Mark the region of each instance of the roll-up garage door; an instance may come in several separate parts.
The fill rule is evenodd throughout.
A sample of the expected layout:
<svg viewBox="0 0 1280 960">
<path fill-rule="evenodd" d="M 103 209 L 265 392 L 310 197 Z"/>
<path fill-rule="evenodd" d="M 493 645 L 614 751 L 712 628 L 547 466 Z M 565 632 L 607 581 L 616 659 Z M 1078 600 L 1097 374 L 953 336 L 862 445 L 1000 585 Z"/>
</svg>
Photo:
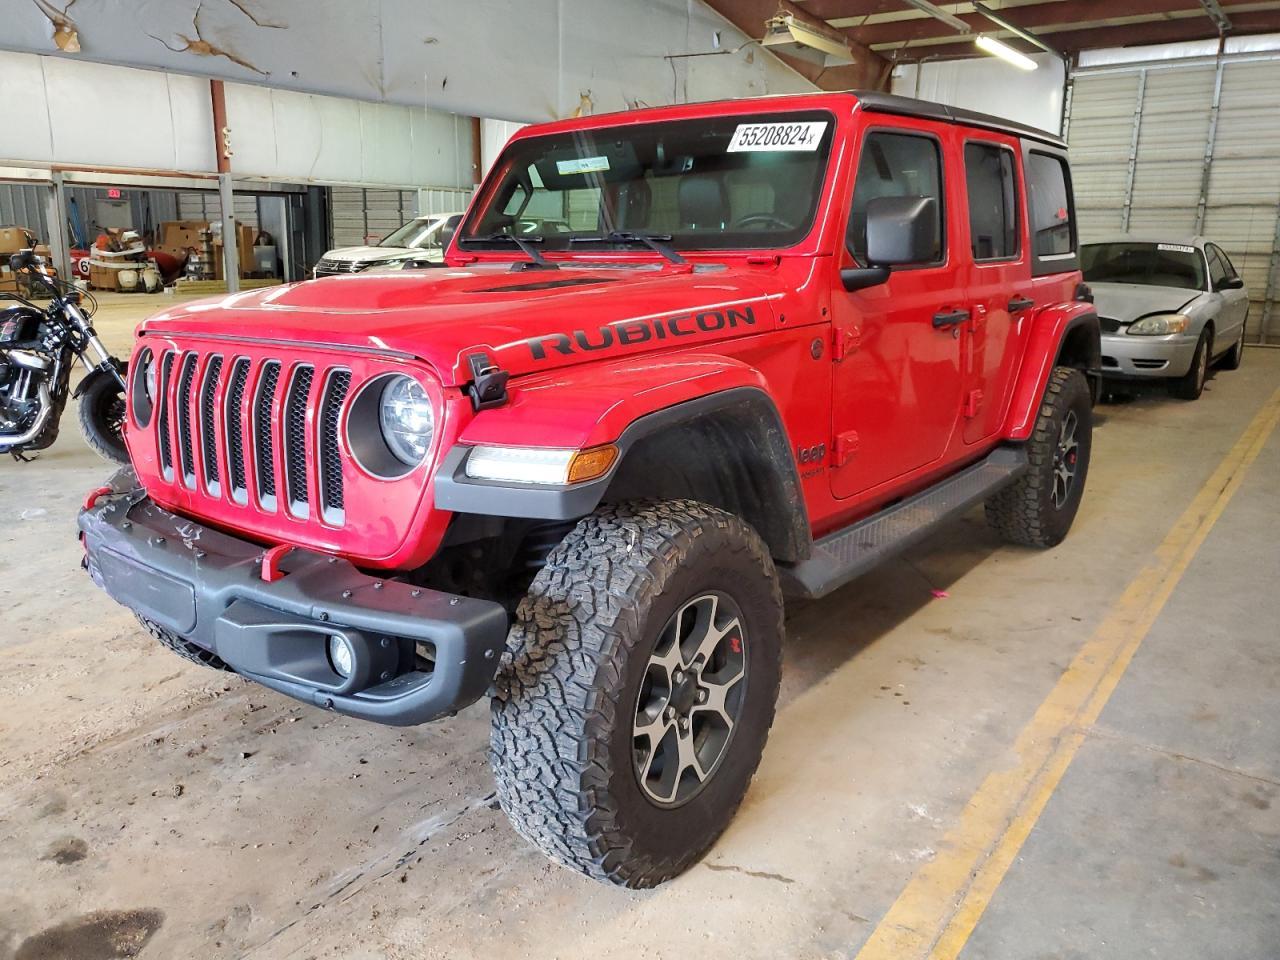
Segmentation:
<svg viewBox="0 0 1280 960">
<path fill-rule="evenodd" d="M 417 215 L 417 191 L 379 188 L 339 187 L 331 187 L 331 208 L 333 244 L 335 248 L 361 245 L 374 242 Z"/>
<path fill-rule="evenodd" d="M 1248 336 L 1254 343 L 1280 340 L 1280 316 L 1276 316 L 1277 264 L 1280 256 L 1280 167 L 1274 159 L 1280 152 L 1280 113 L 1274 109 L 1274 91 L 1280 88 L 1280 58 L 1224 58 L 1214 61 L 1139 64 L 1080 71 L 1073 76 L 1068 119 L 1068 135 L 1082 241 L 1128 232 L 1174 238 L 1200 232 L 1224 248 L 1246 281 L 1252 300 Z"/>
</svg>

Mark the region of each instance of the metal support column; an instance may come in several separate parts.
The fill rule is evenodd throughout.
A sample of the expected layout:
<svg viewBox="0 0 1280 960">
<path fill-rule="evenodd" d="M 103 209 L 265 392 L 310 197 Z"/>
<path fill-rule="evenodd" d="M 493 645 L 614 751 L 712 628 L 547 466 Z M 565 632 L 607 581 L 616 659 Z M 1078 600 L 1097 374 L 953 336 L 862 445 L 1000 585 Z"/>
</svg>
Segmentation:
<svg viewBox="0 0 1280 960">
<path fill-rule="evenodd" d="M 51 260 L 61 279 L 70 281 L 74 279 L 71 272 L 70 249 L 67 222 L 66 194 L 62 172 L 52 171 L 47 196 L 46 216 L 48 231 L 47 242 L 50 248 Z"/>
<path fill-rule="evenodd" d="M 1270 343 L 1270 330 L 1272 315 L 1274 311 L 1278 284 L 1277 275 L 1277 269 L 1280 265 L 1280 204 L 1278 202 L 1275 213 L 1275 227 L 1270 257 L 1269 266 L 1258 335 L 1258 343 L 1265 345 Z"/>
<path fill-rule="evenodd" d="M 1202 234 L 1206 212 L 1209 186 L 1217 132 L 1224 68 L 1224 59 L 1219 55 L 1216 65 L 1213 93 L 1209 118 L 1209 125 L 1202 165 L 1200 187 L 1194 233 Z"/>
<path fill-rule="evenodd" d="M 1140 135 L 1147 77 L 1147 69 L 1139 71 L 1139 77 L 1125 186 L 1122 213 L 1121 228 L 1123 232 L 1128 232 L 1130 224 L 1138 145 L 1140 140 Z"/>
<path fill-rule="evenodd" d="M 1074 96 L 1074 78 L 1068 69 L 1067 79 L 1064 85 L 1064 93 L 1063 108 L 1060 123 L 1060 136 L 1064 141 L 1068 139 L 1072 107 Z"/>
<path fill-rule="evenodd" d="M 222 226 L 223 266 L 228 292 L 234 293 L 240 290 L 238 239 L 235 226 L 233 200 L 232 178 L 230 173 L 219 173 L 218 178 L 220 209 Z"/>
</svg>

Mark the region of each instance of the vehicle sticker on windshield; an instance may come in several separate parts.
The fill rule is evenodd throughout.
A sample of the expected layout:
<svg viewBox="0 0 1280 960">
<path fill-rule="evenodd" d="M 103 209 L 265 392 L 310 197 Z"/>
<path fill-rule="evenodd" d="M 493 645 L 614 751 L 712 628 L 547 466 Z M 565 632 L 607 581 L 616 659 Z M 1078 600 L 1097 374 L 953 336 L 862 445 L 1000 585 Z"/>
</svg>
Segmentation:
<svg viewBox="0 0 1280 960">
<path fill-rule="evenodd" d="M 1164 243 L 1160 243 L 1156 245 L 1159 251 L 1176 252 L 1190 254 L 1194 254 L 1196 251 L 1195 247 L 1187 245 Z"/>
<path fill-rule="evenodd" d="M 608 156 L 596 156 L 557 161 L 556 165 L 557 171 L 560 175 L 565 175 L 608 171 L 610 167 Z"/>
<path fill-rule="evenodd" d="M 828 124 L 824 121 L 806 121 L 808 122 L 739 124 L 735 130 L 727 148 L 727 152 L 793 151 L 811 152 L 816 151 Z"/>
</svg>

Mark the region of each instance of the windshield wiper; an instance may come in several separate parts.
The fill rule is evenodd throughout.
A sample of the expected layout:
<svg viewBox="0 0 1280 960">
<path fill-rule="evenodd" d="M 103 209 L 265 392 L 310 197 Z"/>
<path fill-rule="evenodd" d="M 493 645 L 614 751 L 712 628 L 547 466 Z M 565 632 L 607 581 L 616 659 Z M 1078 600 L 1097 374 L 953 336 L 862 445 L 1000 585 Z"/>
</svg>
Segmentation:
<svg viewBox="0 0 1280 960">
<path fill-rule="evenodd" d="M 537 266 L 544 269 L 559 269 L 558 265 L 547 260 L 532 244 L 536 243 L 542 243 L 544 238 L 537 236 L 522 238 L 504 230 L 489 235 L 480 237 L 467 237 L 459 238 L 458 244 L 466 244 L 484 242 L 512 242 Z"/>
<path fill-rule="evenodd" d="M 674 264 L 683 264 L 688 262 L 669 245 L 672 235 L 654 234 L 626 231 L 611 231 L 602 235 L 594 236 L 574 236 L 569 239 L 569 243 L 596 242 L 622 244 L 641 243 Z"/>
</svg>

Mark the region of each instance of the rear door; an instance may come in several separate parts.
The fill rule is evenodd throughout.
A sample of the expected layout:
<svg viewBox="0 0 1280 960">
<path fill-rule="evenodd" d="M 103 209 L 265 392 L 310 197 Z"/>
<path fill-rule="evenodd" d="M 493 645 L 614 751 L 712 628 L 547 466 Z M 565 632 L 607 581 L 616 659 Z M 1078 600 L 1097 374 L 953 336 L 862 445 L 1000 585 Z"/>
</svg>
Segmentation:
<svg viewBox="0 0 1280 960">
<path fill-rule="evenodd" d="M 1005 402 L 1013 384 L 1026 324 L 1022 322 L 1035 307 L 1020 190 L 1018 140 L 996 134 L 968 134 L 963 145 L 968 254 L 972 263 L 968 272 L 968 297 L 971 314 L 961 335 L 961 361 L 964 384 L 961 405 L 964 441 L 968 444 L 983 442 L 1000 429 Z"/>
<path fill-rule="evenodd" d="M 962 270 L 957 270 L 956 243 L 960 213 L 948 201 L 956 183 L 955 128 L 944 124 L 920 122 L 900 127 L 868 129 L 863 135 L 847 227 L 844 266 L 866 266 L 866 224 L 868 203 L 878 197 L 930 196 L 936 200 L 939 242 L 930 262 L 894 267 L 885 283 L 848 293 L 836 278 L 831 305 L 837 354 L 834 377 L 832 491 L 838 499 L 861 494 L 941 460 L 954 431 L 960 404 L 960 323 L 967 317 Z"/>
</svg>

